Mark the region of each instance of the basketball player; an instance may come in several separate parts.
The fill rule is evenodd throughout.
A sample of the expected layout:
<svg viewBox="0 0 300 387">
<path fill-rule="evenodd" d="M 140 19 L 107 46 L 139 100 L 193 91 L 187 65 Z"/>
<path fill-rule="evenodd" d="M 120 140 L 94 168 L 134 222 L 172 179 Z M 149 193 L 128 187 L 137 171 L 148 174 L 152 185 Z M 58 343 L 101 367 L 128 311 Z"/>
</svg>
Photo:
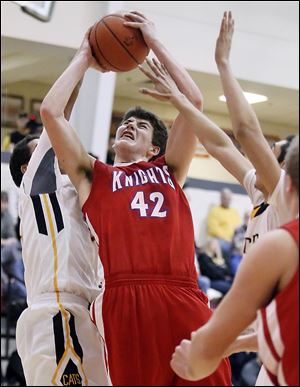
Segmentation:
<svg viewBox="0 0 300 387">
<path fill-rule="evenodd" d="M 215 57 L 228 107 L 231 118 L 234 135 L 239 142 L 254 167 L 245 177 L 245 187 L 253 204 L 254 208 L 251 215 L 251 219 L 245 235 L 245 243 L 244 252 L 247 253 L 257 238 L 265 232 L 273 229 L 290 220 L 291 216 L 284 198 L 283 189 L 285 171 L 282 169 L 284 157 L 290 142 L 291 136 L 284 140 L 275 144 L 272 151 L 265 139 L 254 111 L 251 106 L 246 100 L 242 90 L 232 71 L 229 60 L 232 40 L 234 29 L 234 21 L 231 12 L 224 12 L 219 35 L 216 47 Z M 262 366 L 256 382 L 257 386 L 273 385 Z M 247 337 L 243 337 L 239 344 L 246 343 Z M 277 161 L 275 159 L 273 154 L 275 154 Z"/>
<path fill-rule="evenodd" d="M 261 238 L 249 252 L 246 260 L 243 260 L 239 269 L 232 287 L 207 324 L 193 333 L 191 341 L 184 339 L 176 349 L 171 361 L 172 367 L 181 377 L 194 380 L 208 375 L 215 370 L 230 345 L 241 331 L 245 329 L 257 314 L 258 318 L 258 339 L 256 345 L 264 365 L 273 384 L 284 386 L 299 386 L 299 217 L 299 136 L 292 141 L 286 157 L 286 167 L 285 190 L 286 200 L 294 219 L 277 230 L 273 230 Z"/>
<path fill-rule="evenodd" d="M 224 359 L 214 374 L 207 378 L 193 382 L 187 382 L 176 376 L 169 365 L 170 358 L 176 344 L 183 338 L 187 338 L 191 331 L 208 320 L 212 313 L 207 304 L 207 297 L 198 289 L 194 258 L 194 235 L 191 215 L 187 200 L 181 188 L 185 180 L 189 165 L 195 151 L 196 137 L 180 114 L 175 121 L 167 143 L 167 132 L 163 123 L 153 114 L 142 109 L 133 109 L 126 113 L 117 131 L 114 147 L 115 155 L 114 167 L 90 158 L 62 113 L 74 87 L 94 61 L 86 33 L 76 60 L 72 62 L 52 87 L 42 103 L 41 116 L 61 165 L 68 174 L 78 192 L 83 211 L 99 245 L 99 254 L 104 267 L 105 285 L 103 299 L 98 299 L 93 305 L 91 313 L 99 329 L 105 336 L 108 352 L 110 373 L 113 385 L 231 385 L 229 359 Z M 126 15 L 129 24 L 141 29 L 147 45 L 166 66 L 180 87 L 197 107 L 201 107 L 202 97 L 198 89 L 184 69 L 176 63 L 155 35 L 154 25 L 143 15 L 136 11 Z"/>
<path fill-rule="evenodd" d="M 44 129 L 39 140 L 36 136 L 28 136 L 15 146 L 10 161 L 10 170 L 15 183 L 19 188 L 19 214 L 21 219 L 20 230 L 22 245 L 22 255 L 24 260 L 28 307 L 21 315 L 17 322 L 16 335 L 17 349 L 21 359 L 26 380 L 27 386 L 58 385 L 92 385 L 96 386 L 111 385 L 105 363 L 104 343 L 90 317 L 88 306 L 100 293 L 99 285 L 101 281 L 97 246 L 92 240 L 88 227 L 84 220 L 79 204 L 78 196 L 68 177 L 60 172 L 47 132 Z M 68 120 L 79 90 L 79 84 L 75 89 L 66 108 L 65 116 Z"/>
</svg>

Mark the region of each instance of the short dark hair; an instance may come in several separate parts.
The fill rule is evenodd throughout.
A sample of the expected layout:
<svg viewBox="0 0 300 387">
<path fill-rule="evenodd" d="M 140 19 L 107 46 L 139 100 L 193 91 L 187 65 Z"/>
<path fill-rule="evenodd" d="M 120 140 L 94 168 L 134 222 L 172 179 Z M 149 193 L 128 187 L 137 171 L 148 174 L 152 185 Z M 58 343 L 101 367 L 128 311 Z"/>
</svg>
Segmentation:
<svg viewBox="0 0 300 387">
<path fill-rule="evenodd" d="M 285 139 L 286 142 L 281 146 L 281 150 L 279 155 L 277 159 L 280 164 L 284 161 L 286 155 L 289 147 L 291 143 L 295 136 L 296 135 L 288 135 Z"/>
<path fill-rule="evenodd" d="M 28 164 L 31 157 L 32 153 L 28 145 L 31 141 L 35 139 L 39 139 L 39 135 L 28 135 L 20 141 L 15 145 L 12 153 L 10 159 L 9 166 L 11 175 L 15 184 L 20 187 L 23 175 L 21 169 L 21 165 Z"/>
<path fill-rule="evenodd" d="M 153 136 L 152 141 L 153 145 L 158 146 L 160 150 L 159 154 L 152 158 L 152 160 L 161 156 L 165 153 L 168 135 L 167 127 L 165 125 L 156 115 L 151 112 L 144 109 L 138 106 L 128 110 L 124 115 L 122 119 L 122 122 L 132 117 L 146 120 L 151 123 L 153 129 Z"/>
</svg>

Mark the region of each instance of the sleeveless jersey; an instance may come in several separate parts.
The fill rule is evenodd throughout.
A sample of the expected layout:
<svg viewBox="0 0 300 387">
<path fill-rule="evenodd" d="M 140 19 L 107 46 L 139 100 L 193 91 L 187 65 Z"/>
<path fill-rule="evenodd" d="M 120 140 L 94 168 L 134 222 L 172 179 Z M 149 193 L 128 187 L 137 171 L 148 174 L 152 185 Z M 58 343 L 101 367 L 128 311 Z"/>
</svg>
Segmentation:
<svg viewBox="0 0 300 387">
<path fill-rule="evenodd" d="M 27 301 L 29 306 L 38 299 L 39 295 L 46 293 L 52 293 L 57 295 L 61 292 L 67 292 L 83 297 L 90 303 L 100 292 L 99 286 L 101 282 L 100 271 L 100 262 L 98 256 L 98 249 L 84 220 L 79 203 L 78 194 L 67 176 L 61 174 L 50 142 L 45 130 L 44 130 L 34 151 L 22 180 L 19 193 L 19 201 L 20 231 L 22 247 L 22 253 L 25 269 L 25 281 L 27 292 Z"/>
<path fill-rule="evenodd" d="M 279 227 L 281 225 L 290 221 L 293 217 L 286 204 L 284 192 L 284 181 L 285 171 L 281 169 L 281 174 L 277 184 L 271 196 L 269 197 L 267 203 L 265 201 L 263 193 L 255 187 L 256 179 L 256 173 L 254 169 L 250 169 L 245 176 L 243 185 L 247 192 L 253 206 L 253 210 L 252 210 L 245 234 L 243 254 L 245 256 L 249 250 L 258 239 L 267 232 Z"/>
<path fill-rule="evenodd" d="M 196 281 L 196 272 L 194 262 L 194 247 L 192 218 L 187 199 L 166 165 L 164 157 L 160 157 L 153 162 L 139 162 L 124 166 L 110 166 L 96 160 L 94 167 L 92 188 L 91 192 L 83 207 L 83 211 L 91 228 L 99 239 L 99 252 L 104 268 L 105 278 L 120 274 L 176 275 L 190 278 Z"/>
<path fill-rule="evenodd" d="M 299 266 L 288 285 L 279 293 L 274 298 L 266 308 L 261 309 L 258 313 L 258 337 L 259 353 L 265 367 L 274 385 L 287 386 L 299 386 Z M 281 227 L 289 232 L 295 241 L 299 250 L 299 218 Z"/>
</svg>

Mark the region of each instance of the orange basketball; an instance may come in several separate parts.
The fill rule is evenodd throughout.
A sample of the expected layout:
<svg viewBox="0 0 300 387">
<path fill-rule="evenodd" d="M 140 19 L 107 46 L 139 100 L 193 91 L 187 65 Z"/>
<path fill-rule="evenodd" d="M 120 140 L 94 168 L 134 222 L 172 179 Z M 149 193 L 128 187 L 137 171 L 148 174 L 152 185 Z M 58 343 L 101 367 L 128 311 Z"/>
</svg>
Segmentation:
<svg viewBox="0 0 300 387">
<path fill-rule="evenodd" d="M 89 39 L 93 54 L 100 65 L 107 70 L 118 72 L 123 72 L 131 70 L 135 68 L 144 61 L 149 52 L 149 49 L 144 40 L 141 31 L 137 29 L 123 25 L 123 23 L 126 19 L 121 14 L 111 14 L 105 16 L 92 27 Z"/>
</svg>

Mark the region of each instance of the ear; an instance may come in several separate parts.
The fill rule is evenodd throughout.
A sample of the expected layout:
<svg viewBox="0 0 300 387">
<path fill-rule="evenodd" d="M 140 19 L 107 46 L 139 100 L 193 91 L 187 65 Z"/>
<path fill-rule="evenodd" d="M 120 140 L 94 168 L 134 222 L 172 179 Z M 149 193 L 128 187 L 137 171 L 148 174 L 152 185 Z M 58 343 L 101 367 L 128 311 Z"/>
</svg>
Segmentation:
<svg viewBox="0 0 300 387">
<path fill-rule="evenodd" d="M 151 159 L 153 157 L 158 155 L 160 151 L 160 147 L 159 146 L 151 145 L 151 146 L 147 153 L 148 153 L 148 158 Z"/>
<path fill-rule="evenodd" d="M 290 176 L 286 174 L 285 177 L 285 189 L 286 193 L 290 193 L 293 192 L 294 188 L 292 181 Z"/>
<path fill-rule="evenodd" d="M 20 169 L 23 175 L 25 172 L 26 172 L 28 164 L 24 164 L 22 165 L 21 165 Z"/>
</svg>

